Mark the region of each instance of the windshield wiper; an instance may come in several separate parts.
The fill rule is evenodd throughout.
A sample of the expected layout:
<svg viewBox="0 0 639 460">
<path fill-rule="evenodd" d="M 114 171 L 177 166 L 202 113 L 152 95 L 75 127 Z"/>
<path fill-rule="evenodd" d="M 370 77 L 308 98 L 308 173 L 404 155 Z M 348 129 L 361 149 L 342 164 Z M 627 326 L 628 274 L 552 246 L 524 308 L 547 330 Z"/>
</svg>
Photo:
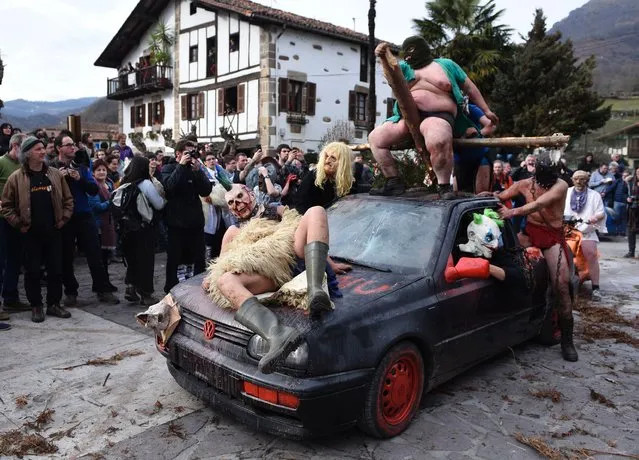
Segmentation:
<svg viewBox="0 0 639 460">
<path fill-rule="evenodd" d="M 379 267 L 363 263 L 347 257 L 335 256 L 331 255 L 330 257 L 335 260 L 354 265 L 375 270 L 380 272 L 391 273 L 391 269 Z"/>
</svg>

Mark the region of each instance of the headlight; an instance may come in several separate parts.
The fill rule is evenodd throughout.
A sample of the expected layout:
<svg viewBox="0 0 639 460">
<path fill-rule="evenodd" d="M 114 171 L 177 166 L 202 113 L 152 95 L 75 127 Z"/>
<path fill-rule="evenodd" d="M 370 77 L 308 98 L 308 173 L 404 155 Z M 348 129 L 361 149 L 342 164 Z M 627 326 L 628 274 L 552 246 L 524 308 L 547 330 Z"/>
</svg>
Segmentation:
<svg viewBox="0 0 639 460">
<path fill-rule="evenodd" d="M 302 342 L 296 349 L 292 351 L 282 363 L 286 367 L 305 370 L 308 362 L 308 346 L 306 342 Z M 249 341 L 247 350 L 250 356 L 259 360 L 268 352 L 269 348 L 268 342 L 259 335 L 253 335 Z"/>
</svg>

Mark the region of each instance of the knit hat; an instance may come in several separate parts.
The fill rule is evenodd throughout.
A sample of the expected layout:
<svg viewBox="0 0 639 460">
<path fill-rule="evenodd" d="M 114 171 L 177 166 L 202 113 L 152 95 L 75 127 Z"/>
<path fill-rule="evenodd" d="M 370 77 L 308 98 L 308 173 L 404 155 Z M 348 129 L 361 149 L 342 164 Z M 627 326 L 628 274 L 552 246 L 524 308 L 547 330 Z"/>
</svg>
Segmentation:
<svg viewBox="0 0 639 460">
<path fill-rule="evenodd" d="M 39 143 L 43 145 L 44 146 L 45 145 L 43 141 L 34 136 L 29 136 L 24 139 L 24 140 L 21 145 L 21 151 L 24 155 L 25 154 L 32 149 L 35 145 Z"/>
</svg>

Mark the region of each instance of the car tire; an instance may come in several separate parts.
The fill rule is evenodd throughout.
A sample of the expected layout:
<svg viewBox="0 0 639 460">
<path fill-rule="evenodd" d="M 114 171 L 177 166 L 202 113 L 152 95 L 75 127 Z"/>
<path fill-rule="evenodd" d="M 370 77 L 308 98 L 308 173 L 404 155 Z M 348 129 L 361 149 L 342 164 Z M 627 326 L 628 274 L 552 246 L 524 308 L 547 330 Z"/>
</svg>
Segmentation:
<svg viewBox="0 0 639 460">
<path fill-rule="evenodd" d="M 371 436 L 378 438 L 390 438 L 403 432 L 410 424 L 419 408 L 424 386 L 425 379 L 424 362 L 420 351 L 412 342 L 401 342 L 389 350 L 383 358 L 377 368 L 367 394 L 361 420 L 358 425 L 362 431 Z"/>
</svg>

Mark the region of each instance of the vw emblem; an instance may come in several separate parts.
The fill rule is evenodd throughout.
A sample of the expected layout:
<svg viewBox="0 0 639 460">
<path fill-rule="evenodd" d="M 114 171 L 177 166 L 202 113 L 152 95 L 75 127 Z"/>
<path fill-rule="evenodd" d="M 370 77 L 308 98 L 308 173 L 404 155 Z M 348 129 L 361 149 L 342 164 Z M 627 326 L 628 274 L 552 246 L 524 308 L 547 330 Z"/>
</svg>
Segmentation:
<svg viewBox="0 0 639 460">
<path fill-rule="evenodd" d="M 215 331 L 215 324 L 212 320 L 207 320 L 204 324 L 203 332 L 206 340 L 210 340 L 214 337 Z"/>
</svg>

